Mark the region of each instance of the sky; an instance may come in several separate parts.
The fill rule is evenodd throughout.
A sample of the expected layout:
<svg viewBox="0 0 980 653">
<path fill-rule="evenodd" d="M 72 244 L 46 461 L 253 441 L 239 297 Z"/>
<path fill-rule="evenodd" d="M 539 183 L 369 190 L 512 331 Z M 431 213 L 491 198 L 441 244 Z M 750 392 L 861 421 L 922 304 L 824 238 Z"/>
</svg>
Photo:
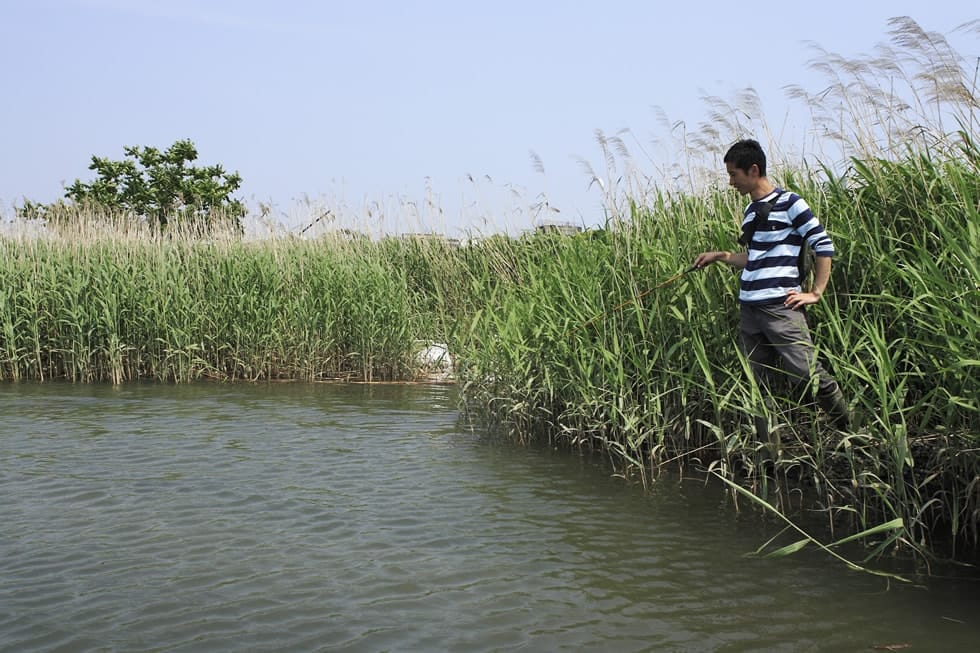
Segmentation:
<svg viewBox="0 0 980 653">
<path fill-rule="evenodd" d="M 516 0 L 325 1 L 181 0 L 0 0 L 0 214 L 8 215 L 26 199 L 46 203 L 58 199 L 75 179 L 93 180 L 88 166 L 93 155 L 122 159 L 124 146 L 165 147 L 189 137 L 199 149 L 198 165 L 220 164 L 244 178 L 238 194 L 261 223 L 296 231 L 329 209 L 329 220 L 377 223 L 389 231 L 519 231 L 544 223 L 601 224 L 607 212 L 607 193 L 628 167 L 653 180 L 677 155 L 670 146 L 680 124 L 694 126 L 710 114 L 710 96 L 733 102 L 746 87 L 756 91 L 775 138 L 794 139 L 807 128 L 805 113 L 785 95 L 788 83 L 816 91 L 826 82 L 812 69 L 814 46 L 847 56 L 869 52 L 888 39 L 888 18 L 909 15 L 925 29 L 947 35 L 963 56 L 976 58 L 978 38 L 953 30 L 980 15 L 961 0 L 864 2 L 828 0 L 771 5 L 741 2 L 609 0 L 599 3 Z M 629 162 L 609 160 L 599 142 L 599 134 L 627 149 Z"/>
</svg>

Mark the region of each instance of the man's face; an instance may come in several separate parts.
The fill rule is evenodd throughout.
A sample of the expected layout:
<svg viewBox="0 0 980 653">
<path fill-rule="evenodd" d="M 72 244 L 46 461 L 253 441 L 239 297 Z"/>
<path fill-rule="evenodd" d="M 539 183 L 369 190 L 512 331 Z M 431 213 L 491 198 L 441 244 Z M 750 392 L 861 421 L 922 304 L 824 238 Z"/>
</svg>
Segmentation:
<svg viewBox="0 0 980 653">
<path fill-rule="evenodd" d="M 739 194 L 746 195 L 750 193 L 754 188 L 758 180 L 758 168 L 754 165 L 750 168 L 749 172 L 739 169 L 731 162 L 727 162 L 726 167 L 729 177 L 729 184 L 739 192 Z"/>
</svg>

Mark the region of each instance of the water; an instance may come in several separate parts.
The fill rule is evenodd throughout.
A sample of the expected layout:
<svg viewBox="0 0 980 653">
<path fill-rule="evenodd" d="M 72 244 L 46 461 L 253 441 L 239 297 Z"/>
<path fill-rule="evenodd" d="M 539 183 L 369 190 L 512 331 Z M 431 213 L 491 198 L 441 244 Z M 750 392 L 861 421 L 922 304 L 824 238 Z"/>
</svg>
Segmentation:
<svg viewBox="0 0 980 653">
<path fill-rule="evenodd" d="M 875 646 L 910 644 L 913 651 L 974 650 L 980 640 L 980 602 L 975 581 L 931 580 L 927 588 L 903 586 L 849 571 L 818 553 L 768 561 L 744 557 L 768 537 L 754 516 L 735 513 L 716 487 L 662 481 L 648 494 L 611 476 L 601 464 L 566 453 L 509 446 L 468 431 L 458 419 L 454 389 L 440 386 L 234 385 L 17 385 L 0 385 L 0 651 L 866 651 Z"/>
</svg>

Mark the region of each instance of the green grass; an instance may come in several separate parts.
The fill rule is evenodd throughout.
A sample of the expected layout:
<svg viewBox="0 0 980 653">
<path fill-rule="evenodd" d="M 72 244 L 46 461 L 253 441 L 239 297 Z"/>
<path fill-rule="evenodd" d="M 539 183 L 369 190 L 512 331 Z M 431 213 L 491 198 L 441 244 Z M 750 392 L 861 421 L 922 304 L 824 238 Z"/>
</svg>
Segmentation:
<svg viewBox="0 0 980 653">
<path fill-rule="evenodd" d="M 879 520 L 903 519 L 906 545 L 926 546 L 937 531 L 977 544 L 980 416 L 980 279 L 975 253 L 980 250 L 979 154 L 964 132 L 959 156 L 939 161 L 912 154 L 901 160 L 855 161 L 854 171 L 845 177 L 787 179 L 787 185 L 802 194 L 826 221 L 838 247 L 830 293 L 808 313 L 821 352 L 862 420 L 855 432 L 838 436 L 808 407 L 798 408 L 791 397 L 776 402 L 777 437 L 773 442 L 755 443 L 751 418 L 768 410 L 735 347 L 737 276 L 719 266 L 693 273 L 657 291 L 646 292 L 688 265 L 699 249 L 732 248 L 739 201 L 722 191 L 704 198 L 663 196 L 651 206 L 638 207 L 620 230 L 567 238 L 535 236 L 503 244 L 486 256 L 510 261 L 511 283 L 503 283 L 489 268 L 473 272 L 488 301 L 454 345 L 469 365 L 470 390 L 526 439 L 542 433 L 553 440 L 608 452 L 623 474 L 634 473 L 644 480 L 665 460 L 691 459 L 725 474 L 743 474 L 763 493 L 780 486 L 779 476 L 813 482 L 828 513 L 869 529 Z"/>
<path fill-rule="evenodd" d="M 65 237 L 0 240 L 4 280 L 0 293 L 2 339 L 0 369 L 4 378 L 66 379 L 74 381 L 126 381 L 146 378 L 182 382 L 201 378 L 244 379 L 299 378 L 309 380 L 356 377 L 371 380 L 402 378 L 413 373 L 413 338 L 429 337 L 425 312 L 417 310 L 422 290 L 411 291 L 407 270 L 392 264 L 384 246 L 369 241 L 356 245 L 347 242 L 265 241 L 129 238 L 69 235 Z"/>
</svg>

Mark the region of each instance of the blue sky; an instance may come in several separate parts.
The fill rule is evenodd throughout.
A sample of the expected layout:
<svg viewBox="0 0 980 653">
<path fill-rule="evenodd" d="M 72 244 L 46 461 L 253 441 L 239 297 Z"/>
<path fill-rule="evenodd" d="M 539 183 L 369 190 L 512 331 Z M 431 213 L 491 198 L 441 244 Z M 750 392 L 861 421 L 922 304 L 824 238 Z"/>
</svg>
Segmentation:
<svg viewBox="0 0 980 653">
<path fill-rule="evenodd" d="M 869 52 L 887 39 L 889 17 L 908 15 L 926 29 L 946 34 L 963 56 L 976 58 L 977 37 L 952 30 L 979 15 L 961 0 L 865 2 L 832 0 L 778 4 L 778 12 L 762 12 L 758 3 L 605 1 L 592 3 L 514 1 L 326 2 L 223 0 L 0 0 L 0 55 L 4 62 L 0 125 L 0 206 L 5 214 L 24 198 L 52 202 L 75 178 L 92 179 L 87 167 L 92 154 L 121 158 L 126 145 L 166 146 L 183 137 L 197 144 L 202 164 L 221 163 L 245 179 L 238 195 L 254 207 L 270 205 L 269 220 L 293 229 L 326 208 L 365 220 L 385 218 L 394 230 L 518 230 L 543 221 L 601 224 L 604 193 L 587 169 L 610 184 L 595 130 L 624 138 L 636 165 L 655 178 L 659 163 L 675 154 L 656 146 L 671 137 L 670 124 L 704 121 L 707 95 L 731 100 L 745 87 L 755 88 L 776 137 L 794 138 L 806 128 L 805 112 L 793 107 L 782 88 L 793 83 L 816 92 L 823 82 L 807 64 L 816 56 L 806 41 L 846 56 Z"/>
</svg>

